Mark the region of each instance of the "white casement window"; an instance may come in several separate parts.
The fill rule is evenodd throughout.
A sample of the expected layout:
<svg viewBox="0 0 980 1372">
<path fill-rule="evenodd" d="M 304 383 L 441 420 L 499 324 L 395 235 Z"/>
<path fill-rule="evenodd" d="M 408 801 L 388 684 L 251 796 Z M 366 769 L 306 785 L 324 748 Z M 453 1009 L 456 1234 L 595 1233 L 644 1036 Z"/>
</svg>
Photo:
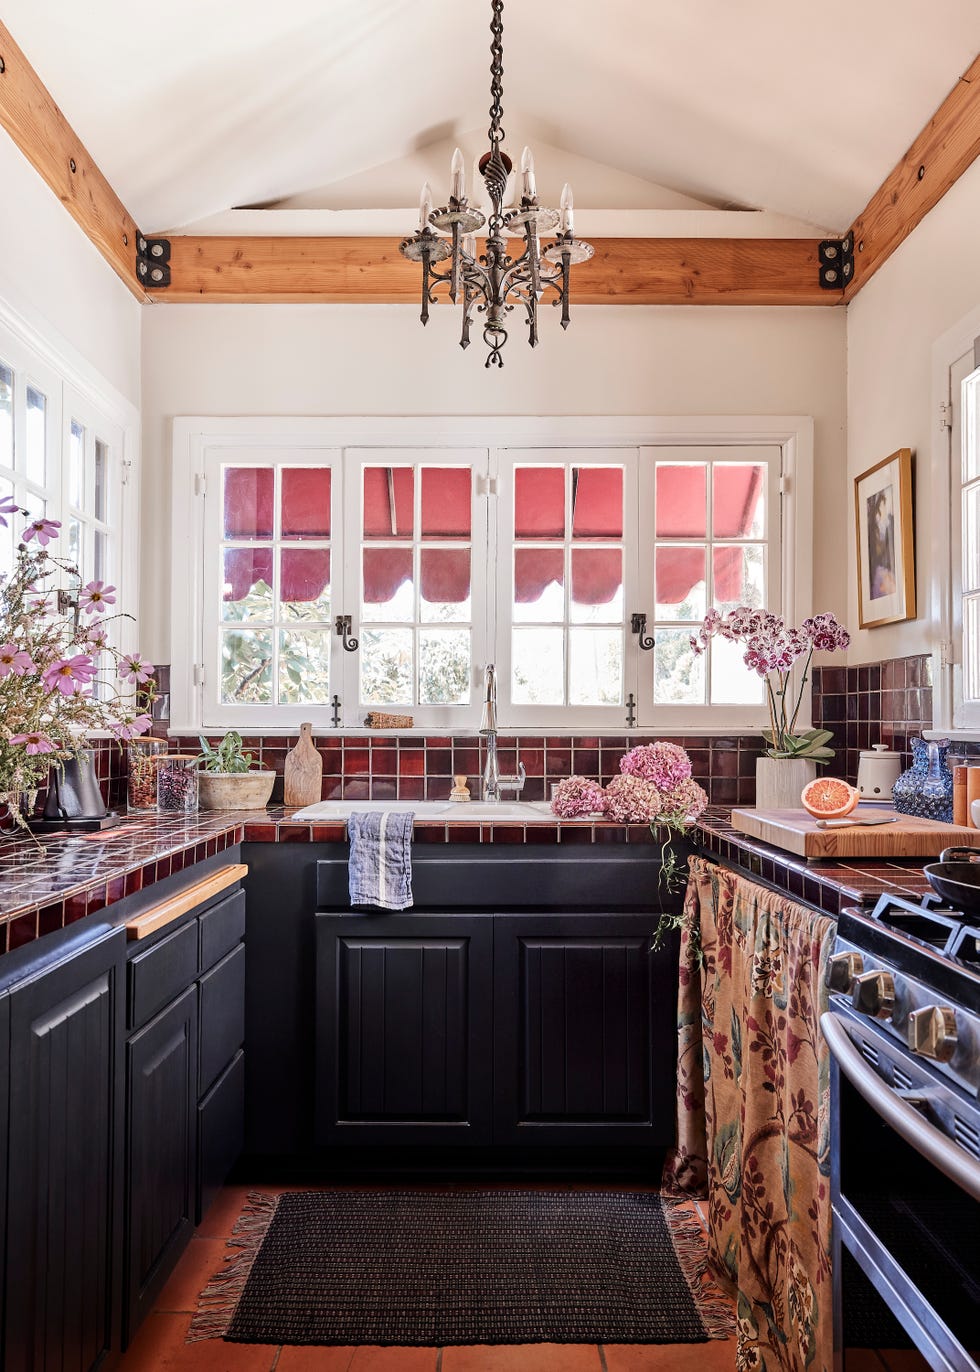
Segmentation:
<svg viewBox="0 0 980 1372">
<path fill-rule="evenodd" d="M 309 718 L 318 729 L 361 726 L 370 711 L 411 715 L 418 728 L 473 729 L 479 724 L 484 668 L 496 664 L 500 727 L 707 730 L 759 726 L 766 718 L 760 685 L 722 640 L 696 658 L 689 640 L 710 605 L 723 611 L 744 603 L 779 609 L 797 622 L 809 612 L 809 539 L 795 536 L 809 517 L 809 421 L 664 421 L 605 420 L 249 420 L 175 421 L 173 655 L 174 728 L 291 728 Z M 805 571 L 794 580 L 792 565 L 797 548 Z"/>
<path fill-rule="evenodd" d="M 953 724 L 956 729 L 980 729 L 980 368 L 972 370 L 961 385 L 960 443 L 952 450 L 950 466 L 951 572 L 952 620 L 955 647 L 960 647 L 954 658 L 953 683 Z"/>
</svg>

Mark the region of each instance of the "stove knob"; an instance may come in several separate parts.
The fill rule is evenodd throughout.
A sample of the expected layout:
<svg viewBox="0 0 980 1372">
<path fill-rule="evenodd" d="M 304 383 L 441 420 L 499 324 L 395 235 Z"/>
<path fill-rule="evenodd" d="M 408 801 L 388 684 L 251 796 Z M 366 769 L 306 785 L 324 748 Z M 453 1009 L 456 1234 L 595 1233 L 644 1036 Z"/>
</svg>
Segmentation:
<svg viewBox="0 0 980 1372">
<path fill-rule="evenodd" d="M 828 989 L 843 992 L 851 990 L 854 978 L 863 971 L 863 958 L 859 952 L 845 952 L 832 955 L 827 962 L 825 974 L 825 984 Z"/>
<path fill-rule="evenodd" d="M 853 979 L 851 988 L 853 1006 L 857 1010 L 877 1018 L 886 1019 L 891 1017 L 895 1004 L 895 982 L 890 972 L 879 970 L 861 973 Z"/>
<path fill-rule="evenodd" d="M 921 1008 L 908 1015 L 908 1043 L 913 1053 L 942 1062 L 948 1062 L 954 1056 L 958 1042 L 958 1036 L 955 1010 L 946 1006 L 935 1005 Z"/>
</svg>

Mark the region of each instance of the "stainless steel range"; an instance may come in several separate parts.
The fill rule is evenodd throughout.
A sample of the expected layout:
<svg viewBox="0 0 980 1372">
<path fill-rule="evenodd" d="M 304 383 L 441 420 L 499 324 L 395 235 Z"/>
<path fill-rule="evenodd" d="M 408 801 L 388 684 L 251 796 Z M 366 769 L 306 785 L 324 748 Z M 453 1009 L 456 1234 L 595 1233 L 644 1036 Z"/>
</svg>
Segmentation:
<svg viewBox="0 0 980 1372">
<path fill-rule="evenodd" d="M 905 1341 L 917 1350 L 902 1365 L 958 1372 L 975 1372 L 980 1366 L 980 943 L 980 919 L 939 907 L 931 895 L 919 906 L 886 895 L 871 912 L 848 908 L 840 915 L 836 944 L 826 972 L 831 1006 L 820 1022 L 831 1052 L 831 1145 L 834 1242 L 836 1367 L 847 1371 L 848 1345 L 878 1346 Z"/>
</svg>

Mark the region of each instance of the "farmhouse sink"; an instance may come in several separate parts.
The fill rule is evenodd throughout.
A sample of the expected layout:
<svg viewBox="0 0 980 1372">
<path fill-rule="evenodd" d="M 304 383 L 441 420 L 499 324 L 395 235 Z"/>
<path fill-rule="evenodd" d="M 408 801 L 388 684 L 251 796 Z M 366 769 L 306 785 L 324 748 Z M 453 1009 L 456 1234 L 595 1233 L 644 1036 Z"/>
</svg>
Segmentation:
<svg viewBox="0 0 980 1372">
<path fill-rule="evenodd" d="M 555 819 L 548 802 L 531 802 L 509 801 L 494 803 L 479 802 L 417 801 L 393 801 L 325 800 L 306 807 L 294 813 L 292 818 L 298 820 L 344 820 L 352 813 L 392 811 L 397 812 L 413 812 L 418 820 L 453 821 L 463 822 L 493 819 L 524 823 L 546 822 Z"/>
</svg>

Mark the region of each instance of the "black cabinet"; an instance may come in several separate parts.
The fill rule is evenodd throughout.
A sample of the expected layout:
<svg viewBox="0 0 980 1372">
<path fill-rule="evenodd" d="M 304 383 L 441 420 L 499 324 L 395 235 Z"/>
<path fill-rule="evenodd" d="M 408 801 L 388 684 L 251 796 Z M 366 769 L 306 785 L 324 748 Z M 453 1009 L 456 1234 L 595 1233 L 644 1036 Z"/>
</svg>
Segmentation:
<svg viewBox="0 0 980 1372">
<path fill-rule="evenodd" d="M 152 1301 L 193 1231 L 195 1216 L 198 1038 L 197 988 L 193 984 L 127 1042 L 127 1159 L 126 1340 L 152 1306 Z"/>
<path fill-rule="evenodd" d="M 317 915 L 317 1141 L 325 1144 L 402 1142 L 448 1144 L 486 1143 L 489 1131 L 490 1098 L 491 966 L 491 919 L 447 913 L 424 915 Z"/>
<path fill-rule="evenodd" d="M 634 1144 L 671 1142 L 675 1063 L 668 1050 L 673 1040 L 677 982 L 672 958 L 650 952 L 652 920 L 648 915 L 596 913 L 592 914 L 499 915 L 494 918 L 494 1142 L 512 1144 Z"/>
<path fill-rule="evenodd" d="M 97 1366 L 117 1340 L 120 1303 L 122 1232 L 124 931 L 104 929 L 63 943 L 55 960 L 41 962 L 35 972 L 9 990 L 9 1131 L 7 1242 L 8 1265 L 5 1286 L 4 1367 L 24 1372 L 66 1367 L 82 1372 Z"/>
</svg>

